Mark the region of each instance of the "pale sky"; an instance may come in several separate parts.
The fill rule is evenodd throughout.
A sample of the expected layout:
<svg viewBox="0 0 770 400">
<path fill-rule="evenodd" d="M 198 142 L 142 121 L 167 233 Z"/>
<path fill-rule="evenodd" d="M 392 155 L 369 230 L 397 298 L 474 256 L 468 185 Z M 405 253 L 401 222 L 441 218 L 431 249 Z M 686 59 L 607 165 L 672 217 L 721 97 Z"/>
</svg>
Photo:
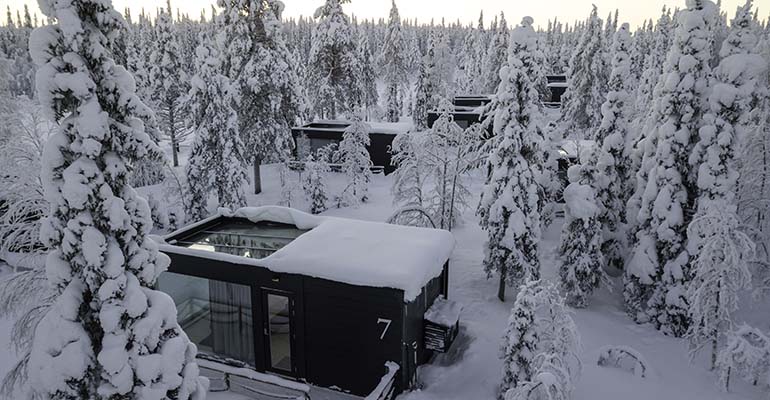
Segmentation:
<svg viewBox="0 0 770 400">
<path fill-rule="evenodd" d="M 557 17 L 565 23 L 585 19 L 590 12 L 592 3 L 599 7 L 600 16 L 604 19 L 609 12 L 619 9 L 621 22 L 629 22 L 634 28 L 648 18 L 657 19 L 663 6 L 684 8 L 685 0 L 472 0 L 396 0 L 402 18 L 417 18 L 420 22 L 429 23 L 432 17 L 438 24 L 443 16 L 448 22 L 459 19 L 464 23 L 474 22 L 478 19 L 479 11 L 484 10 L 486 22 L 501 11 L 505 12 L 509 25 L 518 24 L 522 17 L 529 15 L 535 19 L 536 25 L 546 26 L 549 18 Z M 356 15 L 359 19 L 372 18 L 387 18 L 392 0 L 353 0 L 345 6 L 346 11 Z M 301 15 L 312 15 L 315 9 L 322 4 L 324 0 L 283 0 L 286 6 L 285 17 L 295 17 Z M 216 0 L 172 0 L 172 7 L 177 8 L 194 18 L 198 17 L 202 8 L 208 9 Z M 128 5 L 135 16 L 143 6 L 148 11 L 165 5 L 165 0 L 112 0 L 116 8 L 121 11 Z M 1 22 L 5 23 L 4 11 L 9 4 L 12 10 L 22 8 L 24 4 L 28 4 L 37 11 L 37 2 L 33 0 L 0 0 Z M 743 4 L 746 0 L 722 0 L 723 8 L 732 17 L 738 4 Z M 754 0 L 754 5 L 759 8 L 761 17 L 765 19 L 770 9 L 770 0 Z"/>
</svg>

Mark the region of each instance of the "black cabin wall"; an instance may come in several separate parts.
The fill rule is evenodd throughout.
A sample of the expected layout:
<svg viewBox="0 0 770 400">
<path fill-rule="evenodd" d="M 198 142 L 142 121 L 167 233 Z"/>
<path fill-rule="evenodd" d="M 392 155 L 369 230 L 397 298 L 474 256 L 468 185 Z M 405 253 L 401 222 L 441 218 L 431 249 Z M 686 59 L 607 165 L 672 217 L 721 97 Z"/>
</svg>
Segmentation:
<svg viewBox="0 0 770 400">
<path fill-rule="evenodd" d="M 357 286 L 295 274 L 274 273 L 265 268 L 231 263 L 224 261 L 167 252 L 171 259 L 169 272 L 250 286 L 253 312 L 254 347 L 256 351 L 255 370 L 262 372 L 271 372 L 266 364 L 267 345 L 263 316 L 266 311 L 262 299 L 263 289 L 291 292 L 294 296 L 294 339 L 292 343 L 292 355 L 297 371 L 289 376 L 320 386 L 335 386 L 359 396 L 369 395 L 386 372 L 385 361 L 395 361 L 403 366 L 396 379 L 398 393 L 405 388 L 401 372 L 404 368 L 402 350 L 403 335 L 407 330 L 413 337 L 408 341 L 422 343 L 422 305 L 412 304 L 410 328 L 405 328 L 403 290 Z M 440 277 L 430 281 L 428 292 L 440 292 Z M 418 356 L 420 364 L 428 360 L 421 350 Z M 386 332 L 384 322 L 377 323 L 381 319 L 391 320 Z"/>
<path fill-rule="evenodd" d="M 402 353 L 403 360 L 401 364 L 402 368 L 401 384 L 401 388 L 409 388 L 414 379 L 416 368 L 428 362 L 433 354 L 432 351 L 425 349 L 424 342 L 424 314 L 433 304 L 438 296 L 442 294 L 443 280 L 443 276 L 439 276 L 431 280 L 422 290 L 420 295 L 413 301 L 403 305 L 404 311 L 404 325 Z"/>
<path fill-rule="evenodd" d="M 392 143 L 396 135 L 394 134 L 385 134 L 373 132 L 369 134 L 370 138 L 370 146 L 367 147 L 373 166 L 379 166 L 384 167 L 385 174 L 389 174 L 395 171 L 395 166 L 391 165 L 391 154 L 390 152 Z M 306 135 L 309 139 L 324 139 L 333 140 L 338 143 L 342 141 L 343 131 L 315 130 L 311 128 L 306 129 L 298 128 L 293 128 L 292 133 L 296 148 L 297 140 L 302 134 Z"/>
<path fill-rule="evenodd" d="M 353 286 L 317 278 L 306 278 L 304 287 L 305 303 L 305 323 L 308 334 L 305 338 L 308 381 L 321 386 L 337 386 L 356 395 L 367 396 L 376 386 L 386 371 L 385 362 L 390 361 L 399 362 L 401 342 L 403 291 L 392 289 Z M 382 319 L 391 321 L 389 327 L 384 321 L 377 323 Z"/>
</svg>

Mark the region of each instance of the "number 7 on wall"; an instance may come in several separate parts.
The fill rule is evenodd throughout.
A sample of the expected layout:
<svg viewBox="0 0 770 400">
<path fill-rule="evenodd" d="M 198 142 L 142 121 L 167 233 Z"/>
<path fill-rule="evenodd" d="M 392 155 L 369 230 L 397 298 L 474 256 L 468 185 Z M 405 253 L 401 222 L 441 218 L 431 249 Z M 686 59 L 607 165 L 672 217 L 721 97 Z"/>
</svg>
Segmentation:
<svg viewBox="0 0 770 400">
<path fill-rule="evenodd" d="M 383 323 L 386 325 L 385 326 L 380 337 L 380 340 L 382 340 L 387 332 L 391 324 L 392 320 L 389 319 L 379 318 L 378 317 L 377 324 Z"/>
</svg>

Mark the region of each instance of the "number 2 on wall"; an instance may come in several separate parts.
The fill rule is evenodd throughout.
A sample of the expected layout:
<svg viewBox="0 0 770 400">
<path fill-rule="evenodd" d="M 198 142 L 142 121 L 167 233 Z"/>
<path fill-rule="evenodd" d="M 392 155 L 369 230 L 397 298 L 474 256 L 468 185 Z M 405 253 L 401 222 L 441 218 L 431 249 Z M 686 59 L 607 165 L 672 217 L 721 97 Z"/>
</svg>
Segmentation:
<svg viewBox="0 0 770 400">
<path fill-rule="evenodd" d="M 380 337 L 380 340 L 382 340 L 387 332 L 391 324 L 392 320 L 389 319 L 379 318 L 378 317 L 377 324 L 383 323 L 386 325 L 385 326 Z"/>
</svg>

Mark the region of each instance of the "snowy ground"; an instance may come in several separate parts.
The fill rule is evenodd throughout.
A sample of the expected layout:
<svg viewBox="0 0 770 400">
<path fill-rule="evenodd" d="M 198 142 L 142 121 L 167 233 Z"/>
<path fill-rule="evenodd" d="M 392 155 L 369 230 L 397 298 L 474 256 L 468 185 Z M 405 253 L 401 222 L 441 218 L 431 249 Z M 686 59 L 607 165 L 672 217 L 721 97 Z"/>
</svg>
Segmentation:
<svg viewBox="0 0 770 400">
<path fill-rule="evenodd" d="M 735 379 L 732 393 L 721 393 L 717 387 L 715 374 L 707 370 L 705 358 L 701 357 L 690 364 L 686 341 L 663 336 L 648 325 L 636 325 L 627 318 L 622 309 L 622 298 L 618 288 L 613 294 L 604 289 L 596 295 L 587 309 L 575 311 L 574 317 L 583 340 L 582 352 L 583 372 L 573 396 L 574 400 L 598 400 L 622 398 L 626 400 L 673 399 L 681 400 L 754 399 L 767 398 L 759 390 Z M 479 228 L 472 209 L 464 214 L 464 223 L 454 230 L 458 245 L 451 259 L 450 296 L 466 307 L 461 317 L 462 333 L 450 354 L 440 357 L 420 370 L 421 389 L 401 396 L 399 400 L 492 400 L 496 398 L 496 389 L 501 377 L 498 349 L 509 312 L 515 298 L 515 290 L 509 289 L 508 301 L 504 304 L 496 299 L 496 279 L 487 280 L 482 268 L 484 234 Z M 324 214 L 383 222 L 392 214 L 391 177 L 376 175 L 370 189 L 370 202 L 357 208 L 331 209 Z M 607 344 L 631 346 L 643 354 L 653 371 L 647 379 L 637 378 L 623 371 L 596 366 L 599 348 Z M 556 277 L 555 251 L 558 244 L 561 220 L 557 220 L 546 232 L 541 248 L 543 274 L 548 280 Z M 279 198 L 280 189 L 276 166 L 266 166 L 263 170 L 263 195 L 249 195 L 249 205 L 276 204 Z M 7 372 L 16 356 L 8 346 L 11 321 L 0 319 L 0 374 Z M 749 310 L 750 317 L 763 321 L 759 326 L 767 330 L 767 307 Z M 209 398 L 216 400 L 240 400 L 248 397 L 231 393 L 212 393 Z M 341 176 L 333 174 L 331 185 L 333 191 L 341 185 Z M 473 190 L 478 193 L 481 186 L 481 177 L 474 177 Z M 305 201 L 298 201 L 293 206 L 305 209 Z M 158 188 L 144 188 L 139 192 L 158 191 Z M 0 273 L 9 273 L 7 269 L 0 268 Z"/>
</svg>

